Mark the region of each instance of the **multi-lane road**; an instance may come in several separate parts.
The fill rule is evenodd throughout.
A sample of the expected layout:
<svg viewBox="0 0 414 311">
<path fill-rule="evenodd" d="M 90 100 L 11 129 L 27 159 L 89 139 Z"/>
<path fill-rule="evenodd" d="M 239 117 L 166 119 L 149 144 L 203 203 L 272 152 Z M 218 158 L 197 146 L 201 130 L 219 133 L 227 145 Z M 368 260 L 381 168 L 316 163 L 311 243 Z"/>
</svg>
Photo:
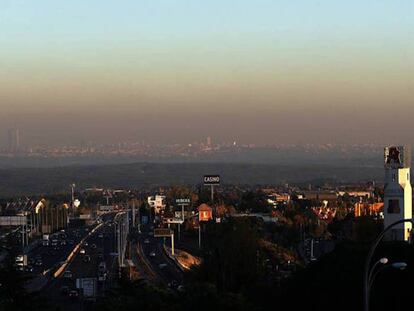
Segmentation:
<svg viewBox="0 0 414 311">
<path fill-rule="evenodd" d="M 82 292 L 77 287 L 77 280 L 84 279 L 92 279 L 96 282 L 95 295 L 97 299 L 104 296 L 107 289 L 112 288 L 117 282 L 120 272 L 117 264 L 118 259 L 116 251 L 116 227 L 114 223 L 116 213 L 109 213 L 102 216 L 100 220 L 89 226 L 79 226 L 51 235 L 48 245 L 40 245 L 28 253 L 29 272 L 33 277 L 26 287 L 31 291 L 39 291 L 53 305 L 58 305 L 64 310 L 81 310 L 91 301 L 82 296 Z M 136 237 L 130 243 L 129 251 L 132 260 L 141 277 L 157 284 L 167 286 L 173 290 L 182 289 L 183 279 L 183 274 L 174 261 L 169 257 L 164 248 L 164 243 L 170 244 L 162 238 L 154 238 L 153 233 L 154 227 L 146 226 L 141 226 L 140 234 L 135 228 L 132 235 Z"/>
<path fill-rule="evenodd" d="M 153 233 L 153 227 L 142 226 L 141 234 L 138 235 L 136 249 L 141 259 L 146 265 L 147 269 L 151 270 L 151 274 L 154 275 L 157 280 L 165 285 L 169 285 L 175 288 L 183 284 L 183 273 L 176 265 L 172 259 L 167 255 L 163 247 L 164 243 L 169 243 L 163 239 L 165 238 L 154 238 Z"/>
<path fill-rule="evenodd" d="M 42 294 L 46 296 L 51 304 L 60 306 L 65 310 L 77 310 L 82 309 L 82 305 L 89 303 L 81 297 L 81 292 L 76 287 L 76 280 L 88 278 L 95 279 L 96 285 L 96 296 L 101 297 L 105 294 L 105 290 L 111 286 L 115 279 L 115 274 L 119 271 L 114 271 L 116 266 L 114 226 L 112 222 L 114 214 L 103 216 L 102 223 L 87 229 L 85 236 L 80 242 L 76 252 L 70 262 L 62 269 L 57 271 L 50 281 L 42 290 Z M 99 267 L 104 262 L 105 269 L 104 273 L 100 273 Z"/>
</svg>

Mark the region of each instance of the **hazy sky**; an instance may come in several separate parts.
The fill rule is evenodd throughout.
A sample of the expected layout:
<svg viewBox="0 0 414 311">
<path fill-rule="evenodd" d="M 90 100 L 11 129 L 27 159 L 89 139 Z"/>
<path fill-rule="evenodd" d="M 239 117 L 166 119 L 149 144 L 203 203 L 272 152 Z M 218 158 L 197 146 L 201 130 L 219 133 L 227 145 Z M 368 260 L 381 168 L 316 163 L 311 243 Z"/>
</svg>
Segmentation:
<svg viewBox="0 0 414 311">
<path fill-rule="evenodd" d="M 414 110 L 414 1 L 410 0 L 284 0 L 207 0 L 137 0 L 133 1 L 53 0 L 0 0 L 0 131 L 15 125 L 22 129 L 26 142 L 78 142 L 82 140 L 112 140 L 135 139 L 151 141 L 189 141 L 210 135 L 216 140 L 233 139 L 244 142 L 270 143 L 283 142 L 413 142 L 414 124 L 412 117 Z"/>
</svg>

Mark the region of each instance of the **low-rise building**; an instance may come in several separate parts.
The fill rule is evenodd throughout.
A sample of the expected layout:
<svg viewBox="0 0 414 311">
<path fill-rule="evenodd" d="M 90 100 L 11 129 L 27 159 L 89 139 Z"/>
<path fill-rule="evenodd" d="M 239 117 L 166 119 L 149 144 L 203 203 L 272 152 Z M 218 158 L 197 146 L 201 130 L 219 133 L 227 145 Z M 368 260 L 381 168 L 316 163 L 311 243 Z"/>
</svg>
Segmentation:
<svg viewBox="0 0 414 311">
<path fill-rule="evenodd" d="M 372 215 L 382 215 L 382 214 L 384 207 L 384 203 L 373 203 L 373 204 L 361 202 L 357 202 L 354 206 L 354 213 L 355 217 L 367 216 Z"/>
<path fill-rule="evenodd" d="M 153 196 L 149 196 L 147 199 L 147 201 L 150 207 L 154 209 L 154 213 L 157 214 L 159 214 L 161 210 L 164 210 L 166 206 L 166 196 L 162 195 L 157 195 Z"/>
</svg>

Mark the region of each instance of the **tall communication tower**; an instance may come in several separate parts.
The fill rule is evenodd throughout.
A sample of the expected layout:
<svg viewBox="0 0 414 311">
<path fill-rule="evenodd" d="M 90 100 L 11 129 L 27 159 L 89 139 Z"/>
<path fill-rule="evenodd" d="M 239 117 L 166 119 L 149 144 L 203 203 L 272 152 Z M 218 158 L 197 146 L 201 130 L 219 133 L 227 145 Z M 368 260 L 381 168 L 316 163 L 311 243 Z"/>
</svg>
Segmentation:
<svg viewBox="0 0 414 311">
<path fill-rule="evenodd" d="M 409 147 L 405 146 L 391 146 L 385 148 L 384 156 L 385 176 L 384 201 L 384 228 L 399 220 L 412 218 L 412 189 L 410 181 L 411 151 Z M 389 240 L 395 240 L 406 241 L 409 239 L 412 225 L 409 221 L 395 226 L 386 237 Z"/>
</svg>

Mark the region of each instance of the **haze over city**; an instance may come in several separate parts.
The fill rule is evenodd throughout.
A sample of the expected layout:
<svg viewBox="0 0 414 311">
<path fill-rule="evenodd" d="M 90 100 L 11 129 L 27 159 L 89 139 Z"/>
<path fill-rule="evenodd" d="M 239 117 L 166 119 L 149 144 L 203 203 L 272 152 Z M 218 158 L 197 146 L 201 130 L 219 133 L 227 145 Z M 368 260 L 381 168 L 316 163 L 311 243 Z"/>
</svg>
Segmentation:
<svg viewBox="0 0 414 311">
<path fill-rule="evenodd" d="M 215 141 L 234 141 L 258 144 L 293 143 L 364 143 L 413 142 L 411 137 L 414 127 L 410 117 L 414 112 L 414 73 L 414 3 L 410 1 L 260 1 L 67 1 L 0 1 L 0 101 L 1 133 L 18 126 L 26 144 L 77 144 L 82 141 L 113 142 L 128 140 L 158 143 L 187 143 L 211 135 Z"/>
<path fill-rule="evenodd" d="M 414 0 L 0 0 L 0 311 L 261 311 L 278 310 L 321 311 L 373 311 L 406 310 L 411 303 L 414 274 L 412 159 L 414 140 Z"/>
</svg>

